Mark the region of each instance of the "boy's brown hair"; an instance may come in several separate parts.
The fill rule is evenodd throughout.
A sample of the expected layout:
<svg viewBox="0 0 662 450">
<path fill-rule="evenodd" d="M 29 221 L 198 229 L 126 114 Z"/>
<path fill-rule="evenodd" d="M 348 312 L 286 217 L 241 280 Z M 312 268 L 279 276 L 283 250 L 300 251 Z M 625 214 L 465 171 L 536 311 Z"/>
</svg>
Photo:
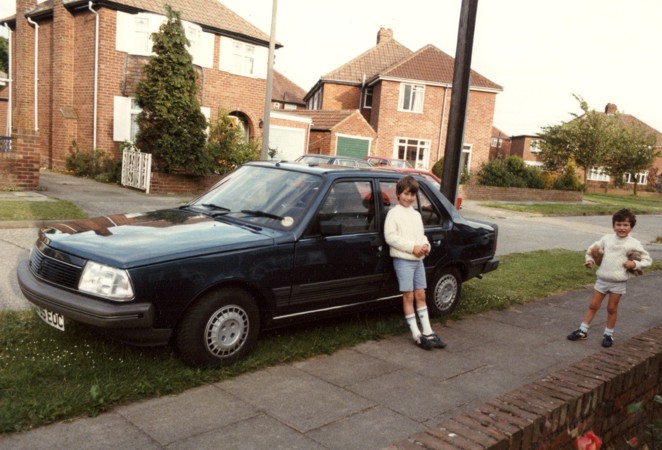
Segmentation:
<svg viewBox="0 0 662 450">
<path fill-rule="evenodd" d="M 419 190 L 419 183 L 413 176 L 409 175 L 402 178 L 397 182 L 396 187 L 396 195 L 398 196 L 404 192 L 408 191 L 412 193 L 412 194 L 416 194 Z"/>
<path fill-rule="evenodd" d="M 617 222 L 629 222 L 632 228 L 634 228 L 636 221 L 636 217 L 628 208 L 624 208 L 619 210 L 613 215 L 612 220 L 612 227 Z"/>
</svg>

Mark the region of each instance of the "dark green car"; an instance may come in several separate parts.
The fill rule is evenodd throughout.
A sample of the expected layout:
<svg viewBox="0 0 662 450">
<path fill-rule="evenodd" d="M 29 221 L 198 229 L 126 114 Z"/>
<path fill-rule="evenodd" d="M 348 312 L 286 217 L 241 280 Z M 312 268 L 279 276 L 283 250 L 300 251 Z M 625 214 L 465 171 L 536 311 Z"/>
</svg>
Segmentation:
<svg viewBox="0 0 662 450">
<path fill-rule="evenodd" d="M 19 264 L 18 282 L 26 298 L 38 308 L 40 316 L 49 324 L 65 332 L 68 320 L 88 324 L 115 338 L 138 345 L 162 345 L 174 342 L 184 361 L 193 366 L 216 366 L 229 364 L 246 355 L 254 346 L 261 330 L 374 306 L 401 298 L 382 229 L 387 210 L 396 203 L 395 186 L 402 174 L 378 169 L 352 169 L 336 167 L 310 167 L 299 163 L 255 162 L 241 166 L 200 197 L 179 208 L 136 214 L 123 214 L 66 222 L 41 229 L 29 259 Z M 460 299 L 462 282 L 496 269 L 497 226 L 463 218 L 434 186 L 421 177 L 417 205 L 433 250 L 425 260 L 430 311 L 439 315 L 451 313 Z"/>
</svg>

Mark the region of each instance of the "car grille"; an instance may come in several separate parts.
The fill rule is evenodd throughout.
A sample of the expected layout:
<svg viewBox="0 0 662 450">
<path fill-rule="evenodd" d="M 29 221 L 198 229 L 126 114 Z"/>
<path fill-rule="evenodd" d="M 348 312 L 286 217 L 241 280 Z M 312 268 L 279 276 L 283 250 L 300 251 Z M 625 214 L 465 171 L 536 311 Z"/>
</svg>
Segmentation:
<svg viewBox="0 0 662 450">
<path fill-rule="evenodd" d="M 78 284 L 83 268 L 57 259 L 46 255 L 37 248 L 34 248 L 31 254 L 30 261 L 30 268 L 33 274 L 38 277 L 54 284 L 70 288 L 77 288 Z"/>
</svg>

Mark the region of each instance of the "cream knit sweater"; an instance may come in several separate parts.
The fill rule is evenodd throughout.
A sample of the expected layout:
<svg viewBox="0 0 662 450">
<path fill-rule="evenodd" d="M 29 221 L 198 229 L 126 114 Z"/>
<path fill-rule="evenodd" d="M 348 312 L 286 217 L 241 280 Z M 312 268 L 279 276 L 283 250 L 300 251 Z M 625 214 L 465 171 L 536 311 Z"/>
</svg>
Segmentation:
<svg viewBox="0 0 662 450">
<path fill-rule="evenodd" d="M 406 208 L 398 204 L 388 212 L 385 222 L 384 231 L 385 239 L 390 248 L 390 257 L 411 260 L 416 260 L 423 259 L 423 257 L 417 257 L 412 254 L 415 245 L 430 244 L 424 233 L 424 228 L 421 216 L 413 207 Z"/>
<path fill-rule="evenodd" d="M 623 265 L 628 259 L 628 254 L 632 251 L 637 251 L 641 253 L 641 261 L 635 261 L 636 266 L 635 269 L 642 269 L 648 267 L 652 264 L 652 259 L 647 251 L 646 251 L 638 240 L 630 236 L 623 238 L 619 238 L 615 233 L 604 236 L 599 240 L 589 246 L 585 257 L 586 261 L 594 261 L 590 254 L 591 247 L 596 246 L 600 247 L 604 253 L 602 262 L 596 274 L 599 278 L 608 281 L 625 281 L 631 276 Z"/>
</svg>

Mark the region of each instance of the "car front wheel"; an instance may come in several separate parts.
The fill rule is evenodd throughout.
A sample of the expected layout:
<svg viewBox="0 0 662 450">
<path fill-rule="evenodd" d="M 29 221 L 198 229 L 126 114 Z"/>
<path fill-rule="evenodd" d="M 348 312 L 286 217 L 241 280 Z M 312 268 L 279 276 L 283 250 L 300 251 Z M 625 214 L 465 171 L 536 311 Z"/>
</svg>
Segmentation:
<svg viewBox="0 0 662 450">
<path fill-rule="evenodd" d="M 461 296 L 462 280 L 457 270 L 453 268 L 445 268 L 436 272 L 429 286 L 428 297 L 428 305 L 431 315 L 436 316 L 444 316 L 449 315 L 454 311 L 458 304 Z"/>
<path fill-rule="evenodd" d="M 259 331 L 259 314 L 257 306 L 252 296 L 244 290 L 233 288 L 226 288 L 211 292 L 199 299 L 186 313 L 178 327 L 176 335 L 176 345 L 183 361 L 189 365 L 197 367 L 217 367 L 231 364 L 240 359 L 250 352 L 256 343 Z"/>
</svg>

